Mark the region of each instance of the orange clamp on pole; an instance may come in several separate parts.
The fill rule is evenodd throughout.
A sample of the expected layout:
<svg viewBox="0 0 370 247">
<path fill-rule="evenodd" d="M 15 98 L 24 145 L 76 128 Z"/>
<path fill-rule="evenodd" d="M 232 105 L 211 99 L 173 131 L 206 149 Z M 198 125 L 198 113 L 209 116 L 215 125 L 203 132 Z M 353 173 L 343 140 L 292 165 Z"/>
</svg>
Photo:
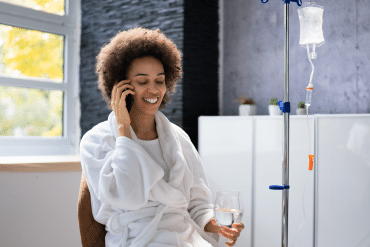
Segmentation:
<svg viewBox="0 0 370 247">
<path fill-rule="evenodd" d="M 314 155 L 308 155 L 309 159 L 309 168 L 307 169 L 312 170 L 313 168 L 313 163 Z"/>
</svg>

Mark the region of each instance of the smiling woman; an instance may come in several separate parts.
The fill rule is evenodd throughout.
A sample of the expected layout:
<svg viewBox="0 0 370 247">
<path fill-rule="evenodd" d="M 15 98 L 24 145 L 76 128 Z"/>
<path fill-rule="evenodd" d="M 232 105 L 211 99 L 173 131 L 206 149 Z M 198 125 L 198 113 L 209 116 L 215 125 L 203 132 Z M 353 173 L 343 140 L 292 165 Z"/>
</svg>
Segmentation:
<svg viewBox="0 0 370 247">
<path fill-rule="evenodd" d="M 127 71 L 134 59 L 149 56 L 156 58 L 162 63 L 166 81 L 166 93 L 159 108 L 164 109 L 167 102 L 170 103 L 170 94 L 174 93 L 176 82 L 181 79 L 182 75 L 181 60 L 182 55 L 173 42 L 165 37 L 165 35 L 161 33 L 159 29 L 150 32 L 143 28 L 136 28 L 128 31 L 123 31 L 119 33 L 107 44 L 102 48 L 97 58 L 96 71 L 99 77 L 98 85 L 106 102 L 109 109 L 111 109 L 111 99 L 113 86 L 117 81 L 121 81 L 127 79 Z"/>
<path fill-rule="evenodd" d="M 175 86 L 182 74 L 181 61 L 181 54 L 174 43 L 158 30 L 154 31 L 140 27 L 118 33 L 110 42 L 102 48 L 97 58 L 98 85 L 109 108 L 113 110 L 106 121 L 95 126 L 83 136 L 80 147 L 82 171 L 86 179 L 91 198 L 92 214 L 97 222 L 104 225 L 107 232 L 105 236 L 105 246 L 201 246 L 208 247 L 217 246 L 219 228 L 213 219 L 212 197 L 199 155 L 187 134 L 179 127 L 169 121 L 159 108 L 164 108 L 170 101 L 170 94 L 174 92 Z M 81 231 L 81 240 L 87 237 Z"/>
<path fill-rule="evenodd" d="M 133 60 L 126 74 L 127 81 L 133 86 L 134 95 L 133 96 L 133 104 L 129 114 L 124 115 L 129 117 L 129 121 L 138 138 L 144 140 L 155 140 L 158 136 L 155 128 L 154 115 L 157 111 L 161 102 L 166 92 L 165 75 L 162 62 L 153 57 L 149 56 L 147 57 L 137 58 Z M 122 129 L 124 134 L 129 132 L 129 126 Z M 120 121 L 119 117 L 116 121 Z M 116 111 L 119 109 L 113 109 Z"/>
</svg>

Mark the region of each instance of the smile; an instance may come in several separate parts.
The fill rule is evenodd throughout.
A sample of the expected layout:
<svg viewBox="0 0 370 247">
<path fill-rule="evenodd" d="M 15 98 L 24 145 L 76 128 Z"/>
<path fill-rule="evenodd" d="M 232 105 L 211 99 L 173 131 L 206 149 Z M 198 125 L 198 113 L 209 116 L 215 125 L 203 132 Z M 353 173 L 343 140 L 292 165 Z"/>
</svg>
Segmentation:
<svg viewBox="0 0 370 247">
<path fill-rule="evenodd" d="M 151 99 L 147 98 L 149 99 L 144 98 L 144 100 L 153 104 L 157 102 L 158 101 L 158 97 L 154 99 Z"/>
</svg>

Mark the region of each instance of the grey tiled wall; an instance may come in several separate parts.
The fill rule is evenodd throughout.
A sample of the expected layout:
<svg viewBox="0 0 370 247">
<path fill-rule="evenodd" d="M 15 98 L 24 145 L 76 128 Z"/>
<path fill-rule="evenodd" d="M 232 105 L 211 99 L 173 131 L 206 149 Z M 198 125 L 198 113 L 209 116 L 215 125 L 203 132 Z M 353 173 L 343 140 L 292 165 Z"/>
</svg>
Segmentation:
<svg viewBox="0 0 370 247">
<path fill-rule="evenodd" d="M 260 0 L 224 0 L 224 38 L 223 115 L 238 115 L 238 104 L 233 101 L 241 95 L 253 98 L 257 105 L 257 115 L 268 115 L 268 105 L 271 97 L 283 99 L 284 91 L 284 5 L 282 0 L 271 0 L 266 4 L 262 4 Z M 309 109 L 309 114 L 370 113 L 370 0 L 316 0 L 315 3 L 324 7 L 323 28 L 325 44 L 315 50 L 319 56 L 313 61 L 315 68 L 313 79 L 314 90 L 313 92 L 312 105 Z M 290 100 L 293 115 L 299 101 L 305 101 L 305 88 L 309 82 L 311 67 L 307 57 L 307 51 L 299 46 L 299 35 L 300 29 L 296 3 L 290 3 Z"/>
<path fill-rule="evenodd" d="M 106 120 L 110 112 L 97 87 L 97 76 L 95 73 L 95 67 L 96 57 L 102 46 L 106 43 L 121 30 L 125 30 L 135 27 L 140 26 L 154 30 L 158 28 L 177 45 L 182 52 L 183 46 L 183 29 L 184 13 L 183 0 L 159 0 L 155 1 L 145 0 L 82 0 L 81 5 L 82 16 L 81 47 L 80 56 L 81 60 L 80 69 L 81 132 L 81 137 L 94 126 L 99 123 Z M 168 117 L 170 121 L 182 127 L 182 80 L 177 85 L 175 94 L 171 97 L 172 101 L 161 111 Z"/>
</svg>

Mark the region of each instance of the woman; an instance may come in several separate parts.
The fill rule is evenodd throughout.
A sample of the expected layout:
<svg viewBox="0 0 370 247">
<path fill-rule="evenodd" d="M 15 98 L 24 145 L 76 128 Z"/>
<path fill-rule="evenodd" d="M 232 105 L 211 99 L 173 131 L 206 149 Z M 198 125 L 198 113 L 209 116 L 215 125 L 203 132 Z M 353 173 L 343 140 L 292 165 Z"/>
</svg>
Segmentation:
<svg viewBox="0 0 370 247">
<path fill-rule="evenodd" d="M 105 238 L 106 246 L 156 247 L 161 246 L 218 246 L 217 240 L 220 235 L 232 240 L 229 246 L 234 245 L 244 224 L 233 224 L 234 228 L 220 228 L 214 220 L 211 202 L 212 198 L 199 156 L 188 135 L 180 128 L 170 122 L 157 108 L 164 108 L 170 100 L 169 95 L 174 92 L 176 83 L 182 76 L 181 55 L 175 44 L 158 30 L 154 31 L 140 27 L 118 33 L 110 42 L 102 48 L 97 58 L 97 73 L 99 77 L 99 87 L 109 107 L 112 111 L 106 121 L 95 126 L 83 136 L 80 144 L 82 169 L 87 181 L 91 196 L 92 211 L 95 220 L 106 226 L 107 233 Z"/>
</svg>

